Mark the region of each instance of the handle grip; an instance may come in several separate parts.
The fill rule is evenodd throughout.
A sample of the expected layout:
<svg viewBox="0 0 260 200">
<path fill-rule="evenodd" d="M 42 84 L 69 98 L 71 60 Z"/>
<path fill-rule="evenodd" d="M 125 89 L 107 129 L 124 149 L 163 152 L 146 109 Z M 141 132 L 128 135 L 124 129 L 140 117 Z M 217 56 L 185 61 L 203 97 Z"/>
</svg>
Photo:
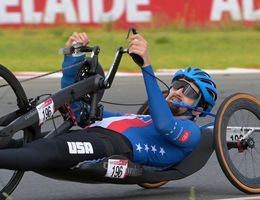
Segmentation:
<svg viewBox="0 0 260 200">
<path fill-rule="evenodd" d="M 144 65 L 144 61 L 143 59 L 140 55 L 133 53 L 128 54 L 130 55 L 135 63 L 140 66 L 140 67 Z M 135 35 L 139 33 L 137 32 L 136 28 L 132 27 L 130 28 L 129 29 L 128 34 L 127 38 L 128 38 L 131 31 L 133 31 L 131 32 Z"/>
<path fill-rule="evenodd" d="M 144 61 L 142 57 L 139 55 L 134 53 L 130 53 L 130 55 L 135 63 L 141 67 L 144 65 Z"/>
</svg>

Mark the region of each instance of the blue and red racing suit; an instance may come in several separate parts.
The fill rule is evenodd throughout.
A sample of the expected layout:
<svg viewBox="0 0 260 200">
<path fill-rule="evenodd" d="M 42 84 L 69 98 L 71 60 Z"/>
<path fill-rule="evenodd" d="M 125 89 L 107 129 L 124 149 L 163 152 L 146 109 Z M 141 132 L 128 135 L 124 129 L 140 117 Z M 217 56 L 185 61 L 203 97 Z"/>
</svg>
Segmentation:
<svg viewBox="0 0 260 200">
<path fill-rule="evenodd" d="M 163 167 L 167 167 L 179 162 L 192 152 L 200 140 L 200 129 L 197 124 L 190 120 L 180 119 L 173 116 L 155 78 L 142 70 L 144 80 L 148 97 L 149 108 L 151 115 L 139 115 L 104 112 L 103 120 L 90 125 L 90 127 L 101 127 L 112 130 L 124 135 L 129 140 L 132 145 L 133 149 L 134 162 L 144 165 Z M 62 88 L 74 83 L 76 74 L 79 67 L 75 67 L 64 71 L 63 72 L 63 76 L 61 80 L 61 84 Z M 69 56 L 65 56 L 62 68 L 65 68 L 70 65 L 83 61 L 86 56 L 73 57 Z M 154 74 L 151 66 L 148 66 L 144 69 L 151 74 Z M 73 104 L 72 107 L 76 108 L 77 104 Z"/>
</svg>

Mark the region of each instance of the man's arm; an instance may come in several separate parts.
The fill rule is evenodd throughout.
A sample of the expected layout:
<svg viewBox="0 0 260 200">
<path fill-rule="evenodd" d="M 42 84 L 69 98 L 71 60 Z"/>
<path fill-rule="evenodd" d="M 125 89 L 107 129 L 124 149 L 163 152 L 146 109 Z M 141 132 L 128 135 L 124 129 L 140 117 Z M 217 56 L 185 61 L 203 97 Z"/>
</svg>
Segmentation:
<svg viewBox="0 0 260 200">
<path fill-rule="evenodd" d="M 77 73 L 81 66 L 80 63 L 82 63 L 85 59 L 85 54 L 77 56 L 64 56 L 64 60 L 62 65 L 62 69 L 61 88 L 63 88 L 71 85 L 76 82 L 75 81 L 77 74 Z M 86 33 L 78 33 L 74 32 L 68 39 L 66 43 L 66 48 L 70 48 L 74 42 L 81 43 L 82 45 L 86 45 L 90 42 Z M 77 101 L 73 103 L 70 106 L 74 111 L 76 118 L 78 118 L 80 113 L 81 101 Z M 120 113 L 115 113 L 104 111 L 103 113 L 103 117 L 106 118 L 106 117 L 121 116 L 125 114 Z M 69 67 L 74 64 L 74 67 Z M 80 65 L 77 65 L 76 66 L 77 62 Z"/>
<path fill-rule="evenodd" d="M 62 66 L 63 72 L 62 70 L 63 75 L 61 81 L 61 87 L 63 88 L 68 86 L 74 83 L 77 73 L 80 68 L 80 65 L 66 69 L 66 67 L 68 67 L 77 63 L 83 62 L 85 58 L 85 54 L 84 54 L 80 56 L 64 56 L 64 60 Z M 74 43 L 79 43 L 85 46 L 88 44 L 89 44 L 89 39 L 86 33 L 80 33 L 74 32 L 68 39 L 65 45 L 66 48 L 70 48 L 73 44 Z"/>
<path fill-rule="evenodd" d="M 158 85 L 153 71 L 150 62 L 148 51 L 148 45 L 145 39 L 141 36 L 137 34 L 132 36 L 130 40 L 129 53 L 135 53 L 141 56 L 144 60 L 144 64 L 142 67 L 142 71 L 146 88 L 146 90 L 148 97 L 149 109 L 155 128 L 166 138 L 173 143 L 182 146 L 191 147 L 196 145 L 200 137 L 200 131 L 198 126 L 194 122 L 187 120 L 178 119 L 172 115 L 171 111 Z"/>
<path fill-rule="evenodd" d="M 83 62 L 85 58 L 85 55 L 81 55 L 83 56 L 76 57 L 68 56 L 64 56 L 64 60 L 62 66 L 62 73 L 61 84 L 61 88 L 67 87 L 68 86 L 74 83 L 75 83 L 76 76 L 79 69 L 80 69 L 80 65 L 77 65 L 76 66 L 75 64 Z M 74 65 L 74 67 L 69 67 L 72 65 Z"/>
<path fill-rule="evenodd" d="M 168 140 L 180 146 L 190 147 L 196 145 L 200 137 L 200 129 L 195 123 L 190 120 L 179 119 L 173 116 L 171 111 L 166 100 L 161 91 L 154 76 L 155 76 L 151 66 L 147 66 L 142 69 L 142 71 L 145 83 L 147 95 L 148 95 L 148 99 L 149 109 L 155 128 Z"/>
</svg>

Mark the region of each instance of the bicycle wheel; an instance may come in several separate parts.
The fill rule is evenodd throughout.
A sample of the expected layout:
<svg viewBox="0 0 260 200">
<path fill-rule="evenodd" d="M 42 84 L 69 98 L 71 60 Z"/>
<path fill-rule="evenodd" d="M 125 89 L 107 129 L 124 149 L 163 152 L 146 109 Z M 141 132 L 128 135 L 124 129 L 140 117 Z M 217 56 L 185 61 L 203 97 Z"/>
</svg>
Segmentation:
<svg viewBox="0 0 260 200">
<path fill-rule="evenodd" d="M 251 95 L 243 93 L 237 93 L 227 98 L 221 105 L 218 110 L 216 120 L 215 118 L 214 137 L 217 158 L 224 173 L 231 183 L 240 190 L 246 193 L 250 193 L 255 194 L 260 193 L 260 100 L 257 98 Z"/>
<path fill-rule="evenodd" d="M 4 128 L 7 125 L 12 121 L 14 117 L 10 117 L 9 113 L 16 111 L 20 114 L 24 113 L 27 109 L 29 107 L 26 95 L 21 85 L 14 75 L 7 69 L 4 66 L 0 65 L 0 104 L 1 108 L 0 117 L 0 128 Z M 21 179 L 24 173 L 23 171 L 17 171 L 1 169 L 0 172 L 0 191 L 2 199 L 11 194 L 17 186 Z M 30 141 L 32 137 L 28 129 L 25 129 L 14 134 L 12 138 L 14 140 L 21 141 L 22 143 L 26 143 Z M 2 143 L 1 148 L 5 148 Z M 7 115 L 9 119 L 7 121 Z"/>
<path fill-rule="evenodd" d="M 159 181 L 161 182 L 151 183 L 139 183 L 138 185 L 143 188 L 148 189 L 153 189 L 158 188 L 166 184 L 167 183 L 169 182 L 167 181 Z M 147 100 L 139 109 L 137 113 L 138 114 L 142 115 L 146 115 L 149 114 L 149 108 Z"/>
</svg>

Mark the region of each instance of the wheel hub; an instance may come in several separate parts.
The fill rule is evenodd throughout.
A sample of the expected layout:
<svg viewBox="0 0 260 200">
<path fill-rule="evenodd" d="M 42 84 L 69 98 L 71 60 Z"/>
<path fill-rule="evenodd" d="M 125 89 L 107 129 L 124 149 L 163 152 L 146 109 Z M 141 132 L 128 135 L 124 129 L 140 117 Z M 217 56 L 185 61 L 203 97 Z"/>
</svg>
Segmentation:
<svg viewBox="0 0 260 200">
<path fill-rule="evenodd" d="M 252 148 L 251 149 L 255 147 L 255 142 L 253 138 L 248 138 L 248 139 L 240 141 L 237 142 L 238 151 L 241 152 L 242 152 L 248 148 Z"/>
<path fill-rule="evenodd" d="M 246 141 L 248 147 L 251 148 L 251 149 L 255 147 L 255 142 L 253 138 L 248 138 Z"/>
</svg>

